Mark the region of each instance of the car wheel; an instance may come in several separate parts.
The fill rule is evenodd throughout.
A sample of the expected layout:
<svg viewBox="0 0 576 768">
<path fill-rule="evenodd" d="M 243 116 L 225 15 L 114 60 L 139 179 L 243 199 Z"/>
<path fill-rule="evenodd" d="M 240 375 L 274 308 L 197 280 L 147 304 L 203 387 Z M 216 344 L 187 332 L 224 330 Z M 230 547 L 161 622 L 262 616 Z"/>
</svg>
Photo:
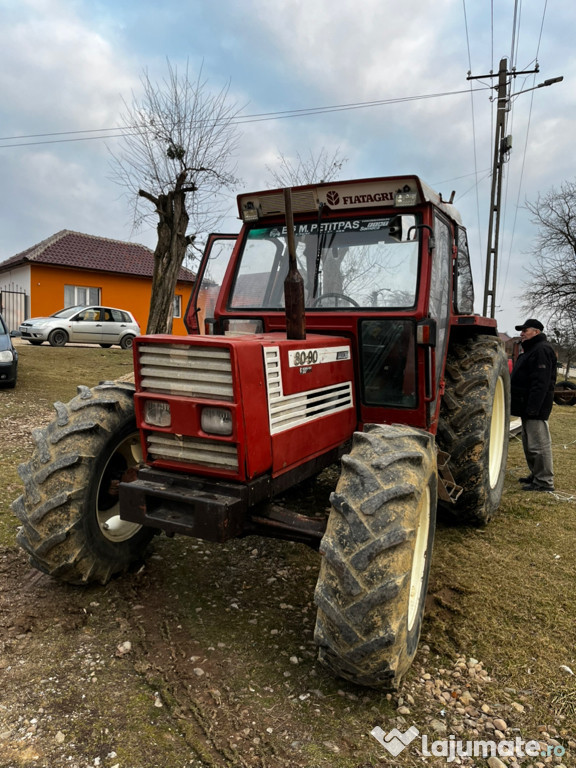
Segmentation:
<svg viewBox="0 0 576 768">
<path fill-rule="evenodd" d="M 29 340 L 29 342 L 31 345 L 38 346 L 42 344 L 42 341 L 34 340 Z"/>
<path fill-rule="evenodd" d="M 48 339 L 51 346 L 60 347 L 65 346 L 68 341 L 68 335 L 65 330 L 59 329 L 55 329 L 49 334 Z"/>
<path fill-rule="evenodd" d="M 111 348 L 112 344 L 106 343 L 100 343 L 100 346 L 105 349 Z"/>
<path fill-rule="evenodd" d="M 134 336 L 132 335 L 126 335 L 121 339 L 120 344 L 121 348 L 124 349 L 132 349 L 133 345 Z"/>
</svg>

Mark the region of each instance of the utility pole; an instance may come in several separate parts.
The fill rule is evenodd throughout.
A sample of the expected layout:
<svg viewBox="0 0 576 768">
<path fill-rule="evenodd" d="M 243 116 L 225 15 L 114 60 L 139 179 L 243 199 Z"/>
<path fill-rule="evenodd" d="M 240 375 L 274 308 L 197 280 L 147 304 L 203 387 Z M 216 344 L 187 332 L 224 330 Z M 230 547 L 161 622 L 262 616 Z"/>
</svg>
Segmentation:
<svg viewBox="0 0 576 768">
<path fill-rule="evenodd" d="M 510 110 L 510 78 L 525 74 L 533 74 L 539 71 L 538 65 L 534 70 L 508 72 L 508 61 L 505 57 L 500 60 L 498 75 L 491 73 L 487 75 L 475 76 L 468 75 L 468 80 L 498 77 L 498 85 L 494 87 L 497 92 L 497 106 L 490 207 L 483 306 L 483 316 L 495 317 L 495 307 L 497 282 L 501 203 L 503 172 L 503 167 L 512 146 L 512 136 L 506 136 L 507 115 Z"/>
<path fill-rule="evenodd" d="M 475 76 L 468 75 L 467 80 L 482 79 L 498 77 L 498 85 L 493 87 L 497 92 L 497 108 L 491 193 L 489 226 L 487 250 L 483 308 L 483 316 L 495 317 L 495 309 L 497 278 L 500 219 L 503 166 L 512 147 L 512 136 L 506 136 L 506 120 L 507 114 L 510 110 L 510 89 L 511 79 L 519 75 L 539 73 L 538 63 L 533 70 L 518 71 L 514 68 L 508 73 L 508 58 L 501 58 L 498 74 L 491 73 L 487 75 Z M 549 86 L 562 81 L 564 76 L 548 79 L 537 85 L 515 93 L 514 96 L 543 87 Z"/>
<path fill-rule="evenodd" d="M 496 288 L 497 284 L 498 255 L 503 166 L 508 153 L 511 149 L 512 143 L 512 136 L 506 136 L 506 118 L 510 109 L 507 58 L 501 59 L 498 75 L 497 98 L 496 129 L 494 143 L 494 150 L 489 222 L 483 307 L 483 316 L 495 317 Z M 488 303 L 490 306 L 488 315 Z"/>
</svg>

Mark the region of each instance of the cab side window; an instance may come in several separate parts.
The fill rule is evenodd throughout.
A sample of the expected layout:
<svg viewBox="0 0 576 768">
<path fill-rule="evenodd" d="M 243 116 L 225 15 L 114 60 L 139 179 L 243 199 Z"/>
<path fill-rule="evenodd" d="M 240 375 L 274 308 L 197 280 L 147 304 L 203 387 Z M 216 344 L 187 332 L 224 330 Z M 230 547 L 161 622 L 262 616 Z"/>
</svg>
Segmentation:
<svg viewBox="0 0 576 768">
<path fill-rule="evenodd" d="M 466 230 L 462 227 L 458 227 L 457 234 L 457 258 L 454 285 L 454 309 L 457 314 L 472 314 L 474 311 L 474 292 Z"/>
</svg>

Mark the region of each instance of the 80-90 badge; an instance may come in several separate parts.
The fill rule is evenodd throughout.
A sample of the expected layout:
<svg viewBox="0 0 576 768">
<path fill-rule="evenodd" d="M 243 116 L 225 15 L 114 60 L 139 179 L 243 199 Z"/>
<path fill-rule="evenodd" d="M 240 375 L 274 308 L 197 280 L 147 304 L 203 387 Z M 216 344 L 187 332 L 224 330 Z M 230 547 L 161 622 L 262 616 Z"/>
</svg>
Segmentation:
<svg viewBox="0 0 576 768">
<path fill-rule="evenodd" d="M 289 367 L 307 367 L 322 364 L 344 361 L 350 359 L 350 347 L 344 346 L 339 347 L 317 348 L 290 350 L 288 353 Z"/>
</svg>

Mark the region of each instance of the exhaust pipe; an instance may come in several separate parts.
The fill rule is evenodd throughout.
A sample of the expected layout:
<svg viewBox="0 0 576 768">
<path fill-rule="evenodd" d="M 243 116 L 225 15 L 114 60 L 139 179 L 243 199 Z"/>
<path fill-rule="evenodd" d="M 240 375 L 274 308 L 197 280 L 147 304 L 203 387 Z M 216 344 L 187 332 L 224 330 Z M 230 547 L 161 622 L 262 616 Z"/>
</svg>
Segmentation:
<svg viewBox="0 0 576 768">
<path fill-rule="evenodd" d="M 291 188 L 284 188 L 285 211 L 287 231 L 287 239 L 289 262 L 289 268 L 284 284 L 284 290 L 287 338 L 294 340 L 302 340 L 306 339 L 304 284 L 303 279 L 298 270 L 296 255 L 296 249 L 294 233 L 294 223 L 292 205 Z"/>
</svg>

